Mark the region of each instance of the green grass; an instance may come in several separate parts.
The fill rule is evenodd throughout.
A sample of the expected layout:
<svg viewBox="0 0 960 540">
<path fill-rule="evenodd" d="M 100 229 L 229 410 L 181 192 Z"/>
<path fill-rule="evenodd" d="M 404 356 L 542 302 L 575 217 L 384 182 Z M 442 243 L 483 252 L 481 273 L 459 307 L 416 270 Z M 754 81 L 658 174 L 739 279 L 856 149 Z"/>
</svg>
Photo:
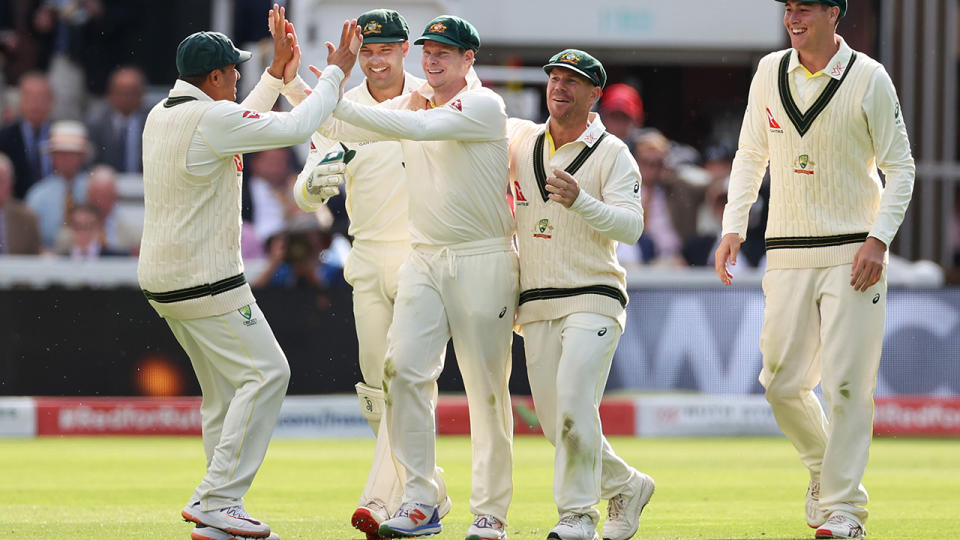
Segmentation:
<svg viewBox="0 0 960 540">
<path fill-rule="evenodd" d="M 0 439 L 0 538 L 24 540 L 146 539 L 186 539 L 191 526 L 179 520 L 179 511 L 202 476 L 204 459 L 199 438 L 43 438 L 35 439 Z M 650 439 L 614 438 L 610 441 L 625 460 L 656 477 L 658 489 L 642 520 L 638 539 L 813 539 L 813 533 L 803 522 L 803 499 L 808 477 L 788 442 L 776 438 Z M 373 440 L 275 440 L 246 502 L 250 512 L 269 523 L 285 539 L 364 539 L 348 523 L 364 481 L 373 448 Z M 871 493 L 869 539 L 960 539 L 960 440 L 912 440 L 878 439 L 874 443 L 864 483 Z M 511 540 L 544 539 L 557 518 L 552 499 L 552 448 L 540 437 L 520 437 L 515 442 L 514 491 L 508 529 Z M 436 540 L 461 539 L 469 522 L 469 439 L 447 436 L 439 441 L 438 454 L 455 505 Z"/>
</svg>

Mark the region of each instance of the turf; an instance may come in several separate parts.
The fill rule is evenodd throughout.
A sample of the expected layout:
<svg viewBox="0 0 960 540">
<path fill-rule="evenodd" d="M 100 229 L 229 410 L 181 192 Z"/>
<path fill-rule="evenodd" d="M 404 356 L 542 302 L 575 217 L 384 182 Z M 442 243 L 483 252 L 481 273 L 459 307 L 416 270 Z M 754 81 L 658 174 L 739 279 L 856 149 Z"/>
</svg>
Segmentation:
<svg viewBox="0 0 960 540">
<path fill-rule="evenodd" d="M 202 447 L 198 438 L 41 438 L 37 439 L 0 439 L 0 538 L 24 540 L 147 539 L 188 539 L 190 525 L 179 520 L 179 511 L 203 473 Z M 637 539 L 813 539 L 813 531 L 803 523 L 803 498 L 808 478 L 788 442 L 779 438 L 651 439 L 611 438 L 621 457 L 657 478 L 657 491 L 643 518 Z M 350 527 L 349 519 L 364 481 L 373 448 L 373 440 L 275 440 L 245 503 L 252 514 L 268 522 L 284 539 L 361 540 L 365 537 Z M 865 482 L 871 493 L 869 539 L 960 539 L 960 440 L 915 440 L 879 439 L 874 442 Z M 552 499 L 552 448 L 540 437 L 519 437 L 515 442 L 513 502 L 510 509 L 508 530 L 510 540 L 544 539 L 557 518 Z M 447 436 L 439 441 L 438 454 L 455 505 L 436 540 L 462 539 L 469 522 L 469 439 Z"/>
</svg>

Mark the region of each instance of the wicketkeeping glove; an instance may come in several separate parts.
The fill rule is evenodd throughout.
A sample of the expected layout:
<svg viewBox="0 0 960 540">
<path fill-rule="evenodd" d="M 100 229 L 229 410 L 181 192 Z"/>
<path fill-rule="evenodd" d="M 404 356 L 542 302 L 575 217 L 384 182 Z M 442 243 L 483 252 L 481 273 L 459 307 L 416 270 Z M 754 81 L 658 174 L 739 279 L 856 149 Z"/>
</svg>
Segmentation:
<svg viewBox="0 0 960 540">
<path fill-rule="evenodd" d="M 345 175 L 346 165 L 356 156 L 356 151 L 348 149 L 343 143 L 337 143 L 326 152 L 319 161 L 311 165 L 312 160 L 308 159 L 307 165 L 298 177 L 293 190 L 295 200 L 300 208 L 308 213 L 316 210 L 331 198 L 339 193 L 339 185 L 345 181 Z"/>
</svg>

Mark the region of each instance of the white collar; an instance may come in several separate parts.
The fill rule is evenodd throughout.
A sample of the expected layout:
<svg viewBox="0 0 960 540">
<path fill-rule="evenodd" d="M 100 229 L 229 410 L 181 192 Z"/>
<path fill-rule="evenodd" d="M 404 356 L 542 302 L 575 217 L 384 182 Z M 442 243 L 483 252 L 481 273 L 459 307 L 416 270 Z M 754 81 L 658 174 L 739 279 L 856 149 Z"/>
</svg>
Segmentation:
<svg viewBox="0 0 960 540">
<path fill-rule="evenodd" d="M 852 56 L 852 50 L 841 36 L 836 35 L 840 42 L 838 50 L 825 67 L 822 72 L 837 80 L 840 80 L 848 67 Z M 791 49 L 789 65 L 788 66 L 788 72 L 792 72 L 803 67 L 799 60 L 799 56 L 796 49 Z"/>
</svg>

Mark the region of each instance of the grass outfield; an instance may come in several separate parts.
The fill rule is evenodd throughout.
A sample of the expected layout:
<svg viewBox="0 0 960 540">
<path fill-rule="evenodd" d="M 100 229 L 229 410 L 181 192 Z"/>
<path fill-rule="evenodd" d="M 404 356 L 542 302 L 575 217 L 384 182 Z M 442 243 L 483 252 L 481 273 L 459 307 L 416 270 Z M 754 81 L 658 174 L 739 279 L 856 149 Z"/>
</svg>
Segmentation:
<svg viewBox="0 0 960 540">
<path fill-rule="evenodd" d="M 179 520 L 179 511 L 202 476 L 204 459 L 199 438 L 43 438 L 18 440 L 0 439 L 0 538 L 30 540 L 187 539 L 191 526 Z M 656 477 L 657 491 L 642 520 L 638 539 L 813 539 L 813 532 L 804 524 L 803 499 L 808 478 L 786 439 L 715 438 L 711 439 L 638 439 L 617 437 L 610 440 L 623 458 Z M 275 440 L 246 501 L 248 509 L 286 539 L 364 539 L 348 522 L 364 481 L 373 448 L 373 440 Z M 872 495 L 867 537 L 877 539 L 960 539 L 960 440 L 911 440 L 879 439 L 874 442 L 865 482 Z M 542 438 L 527 436 L 515 440 L 514 493 L 508 528 L 510 540 L 544 539 L 557 518 L 552 501 L 552 449 Z M 469 439 L 447 436 L 439 441 L 438 454 L 454 505 L 437 540 L 462 538 L 469 521 Z"/>
</svg>

